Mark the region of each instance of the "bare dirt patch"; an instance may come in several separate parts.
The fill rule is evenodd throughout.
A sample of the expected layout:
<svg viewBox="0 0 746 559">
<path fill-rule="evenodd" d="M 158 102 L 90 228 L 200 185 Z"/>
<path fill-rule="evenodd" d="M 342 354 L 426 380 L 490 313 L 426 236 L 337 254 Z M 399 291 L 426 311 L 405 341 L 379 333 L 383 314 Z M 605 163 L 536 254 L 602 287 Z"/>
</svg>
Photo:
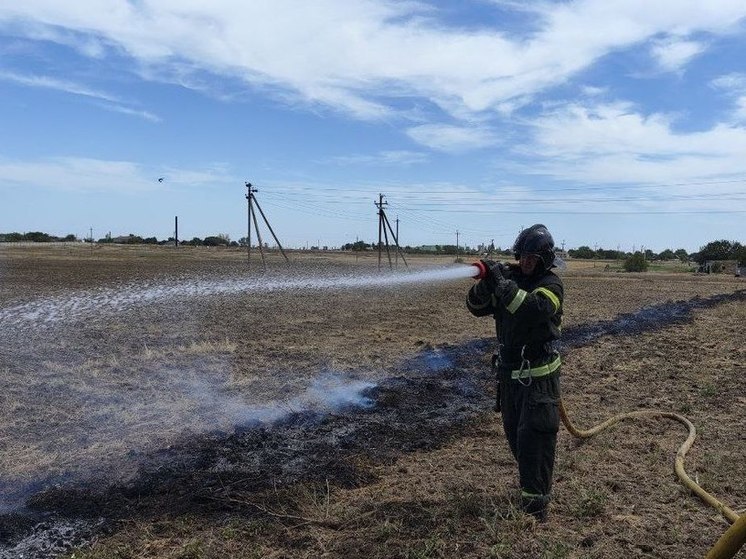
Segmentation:
<svg viewBox="0 0 746 559">
<path fill-rule="evenodd" d="M 2 484 L 6 510 L 0 521 L 7 556 L 52 557 L 70 544 L 97 537 L 93 547 L 75 552 L 75 557 L 485 557 L 551 557 L 702 556 L 727 525 L 716 513 L 685 493 L 671 472 L 675 450 L 685 436 L 679 425 L 665 421 L 631 422 L 581 444 L 562 432 L 554 503 L 549 524 L 536 527 L 513 507 L 515 469 L 491 407 L 488 366 L 493 323 L 468 316 L 463 301 L 469 280 L 402 287 L 261 291 L 158 298 L 118 309 L 84 314 L 82 318 L 0 331 L 0 381 L 3 389 Z M 670 274 L 628 275 L 570 268 L 566 273 L 567 311 L 563 377 L 566 404 L 583 426 L 622 411 L 652 407 L 682 412 L 696 423 L 701 434 L 687 462 L 704 486 L 735 508 L 746 507 L 744 418 L 743 282 L 735 278 Z M 247 276 L 243 253 L 228 251 L 119 251 L 107 248 L 106 252 L 0 252 L 0 312 L 51 298 L 115 287 L 128 294 L 147 285 Z M 273 265 L 265 279 L 299 272 L 326 276 L 374 272 L 374 259 L 320 255 L 295 256 L 294 272 Z M 73 317 L 88 301 L 64 309 Z M 415 269 L 438 262 L 413 259 Z"/>
</svg>

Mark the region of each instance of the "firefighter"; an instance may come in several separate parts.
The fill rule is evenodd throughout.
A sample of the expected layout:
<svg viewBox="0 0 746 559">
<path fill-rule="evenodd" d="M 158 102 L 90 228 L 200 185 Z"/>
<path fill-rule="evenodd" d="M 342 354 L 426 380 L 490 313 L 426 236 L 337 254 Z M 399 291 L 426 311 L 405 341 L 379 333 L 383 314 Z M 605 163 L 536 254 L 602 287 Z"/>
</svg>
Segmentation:
<svg viewBox="0 0 746 559">
<path fill-rule="evenodd" d="M 546 520 L 551 488 L 559 423 L 560 375 L 560 357 L 554 346 L 560 335 L 563 310 L 563 285 L 561 279 L 551 270 L 562 263 L 555 255 L 553 238 L 544 225 L 536 224 L 520 232 L 512 249 L 519 264 L 503 264 L 486 260 L 482 262 L 486 269 L 485 277 L 472 286 L 467 295 L 467 307 L 474 316 L 493 316 L 496 323 L 498 347 L 493 358 L 498 384 L 496 411 L 501 411 L 505 433 L 512 453 L 518 463 L 522 509 L 542 522 Z"/>
</svg>

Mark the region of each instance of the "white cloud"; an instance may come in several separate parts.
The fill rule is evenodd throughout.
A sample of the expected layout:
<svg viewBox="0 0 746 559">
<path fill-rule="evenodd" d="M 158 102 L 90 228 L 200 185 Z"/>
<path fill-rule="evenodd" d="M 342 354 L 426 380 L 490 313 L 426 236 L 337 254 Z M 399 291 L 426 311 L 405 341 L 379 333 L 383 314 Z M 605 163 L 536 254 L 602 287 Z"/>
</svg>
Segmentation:
<svg viewBox="0 0 746 559">
<path fill-rule="evenodd" d="M 660 67 L 665 71 L 679 71 L 695 57 L 704 51 L 706 47 L 703 43 L 692 41 L 680 40 L 674 38 L 654 42 L 651 52 Z"/>
<path fill-rule="evenodd" d="M 557 179 L 583 181 L 589 183 L 666 183 L 746 175 L 746 161 L 742 155 L 746 150 L 746 128 L 722 123 L 706 131 L 678 133 L 673 130 L 671 117 L 661 114 L 641 115 L 631 103 L 613 103 L 592 105 L 572 105 L 543 116 L 534 122 L 535 144 L 525 149 L 523 154 L 540 157 L 546 162 L 534 164 L 524 171 L 550 175 Z"/>
<path fill-rule="evenodd" d="M 158 115 L 151 112 L 143 110 L 135 109 L 126 106 L 106 103 L 103 103 L 99 105 L 106 110 L 131 116 L 135 116 L 155 123 L 163 121 Z"/>
<path fill-rule="evenodd" d="M 439 151 L 455 153 L 488 146 L 495 143 L 495 137 L 488 129 L 476 126 L 472 127 L 441 124 L 425 124 L 411 127 L 407 130 L 407 134 L 416 142 Z"/>
<path fill-rule="evenodd" d="M 16 83 L 25 86 L 57 90 L 76 95 L 78 95 L 115 103 L 120 103 L 121 101 L 118 97 L 103 91 L 96 90 L 74 82 L 46 76 L 26 75 L 5 71 L 0 71 L 0 80 Z"/>
<path fill-rule="evenodd" d="M 598 87 L 594 86 L 585 86 L 580 89 L 584 95 L 590 97 L 594 97 L 603 95 L 607 93 L 607 88 Z"/>
<path fill-rule="evenodd" d="M 716 88 L 722 90 L 728 95 L 734 98 L 734 104 L 733 117 L 736 122 L 746 123 L 746 74 L 740 73 L 733 73 L 724 75 L 712 80 L 711 85 Z"/>
<path fill-rule="evenodd" d="M 714 79 L 711 83 L 712 86 L 730 93 L 731 92 L 739 93 L 746 92 L 746 74 L 740 73 L 729 73 L 731 74 L 724 75 Z"/>
<path fill-rule="evenodd" d="M 118 97 L 105 91 L 97 90 L 75 82 L 47 76 L 27 75 L 4 71 L 0 71 L 0 81 L 6 81 L 30 87 L 49 89 L 102 101 L 97 105 L 107 110 L 141 118 L 154 122 L 160 122 L 160 117 L 148 111 L 133 108 L 127 105 Z"/>
<path fill-rule="evenodd" d="M 344 165 L 354 165 L 358 164 L 369 165 L 405 166 L 427 162 L 429 158 L 427 154 L 420 152 L 404 150 L 388 150 L 370 155 L 357 155 L 341 156 L 332 158 L 333 162 Z"/>
<path fill-rule="evenodd" d="M 115 192 L 119 193 L 142 192 L 179 186 L 200 186 L 237 181 L 228 175 L 226 170 L 219 166 L 204 170 L 149 169 L 135 163 L 126 161 L 114 161 L 75 157 L 56 157 L 36 160 L 14 161 L 0 160 L 0 183 L 8 187 L 20 187 L 32 189 L 42 188 L 75 192 Z M 158 182 L 158 178 L 163 176 L 167 177 L 163 183 Z"/>
<path fill-rule="evenodd" d="M 746 94 L 738 98 L 736 102 L 736 106 L 735 117 L 739 120 L 746 123 Z"/>
<path fill-rule="evenodd" d="M 696 32 L 730 33 L 746 15 L 746 6 L 741 0 L 663 0 L 653 3 L 642 0 L 583 0 L 570 3 L 539 3 L 531 10 L 537 24 L 531 34 L 517 38 L 499 30 L 449 28 L 437 19 L 437 10 L 420 3 L 388 0 L 319 0 L 310 4 L 289 0 L 218 1 L 166 0 L 155 3 L 112 0 L 61 2 L 50 0 L 27 0 L 0 6 L 0 25 L 31 24 L 49 29 L 64 29 L 94 57 L 116 47 L 142 65 L 169 69 L 174 63 L 290 93 L 295 97 L 351 113 L 359 118 L 385 118 L 401 98 L 426 98 L 454 116 L 472 118 L 475 112 L 512 107 L 510 101 L 526 102 L 543 89 L 564 82 L 610 52 L 629 48 L 662 35 L 683 38 L 667 46 L 659 46 L 659 60 L 670 67 L 679 66 L 694 55 L 698 44 L 683 39 Z"/>
</svg>

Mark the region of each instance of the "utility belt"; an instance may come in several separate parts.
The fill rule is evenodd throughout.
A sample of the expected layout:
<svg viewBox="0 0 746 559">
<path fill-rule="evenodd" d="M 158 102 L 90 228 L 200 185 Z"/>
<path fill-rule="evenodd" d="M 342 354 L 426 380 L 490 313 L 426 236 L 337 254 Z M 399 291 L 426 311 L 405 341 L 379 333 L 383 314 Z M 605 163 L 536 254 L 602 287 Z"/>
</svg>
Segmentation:
<svg viewBox="0 0 746 559">
<path fill-rule="evenodd" d="M 538 356 L 534 359 L 529 359 L 526 355 L 526 351 L 522 352 L 522 357 L 516 361 L 502 361 L 503 351 L 493 353 L 492 362 L 493 369 L 498 376 L 505 380 L 509 379 L 523 381 L 528 380 L 527 384 L 530 384 L 531 379 L 543 377 L 551 374 L 557 371 L 561 365 L 561 359 L 559 353 L 555 351 Z M 538 365 L 532 364 L 537 362 L 542 364 Z"/>
<path fill-rule="evenodd" d="M 526 356 L 526 345 L 521 351 L 521 360 L 516 367 L 509 363 L 502 362 L 500 358 L 502 354 L 501 347 L 493 354 L 491 363 L 493 372 L 495 376 L 495 400 L 494 411 L 499 413 L 501 410 L 501 391 L 500 387 L 501 383 L 510 380 L 516 380 L 522 385 L 527 387 L 530 386 L 534 378 L 542 378 L 547 377 L 558 370 L 561 365 L 561 358 L 558 352 L 554 351 L 546 356 L 551 358 L 551 360 L 540 365 L 532 366 L 530 361 Z"/>
<path fill-rule="evenodd" d="M 503 364 L 516 364 L 516 369 L 526 359 L 532 362 L 545 362 L 550 359 L 557 352 L 552 341 L 541 343 L 535 343 L 516 346 L 507 346 L 500 344 L 498 350 L 495 352 L 499 354 L 499 362 Z"/>
<path fill-rule="evenodd" d="M 521 381 L 525 379 L 529 379 L 544 377 L 556 372 L 561 367 L 561 357 L 557 354 L 552 361 L 545 364 L 537 366 L 531 366 L 530 362 L 526 361 L 522 362 L 518 368 L 514 369 L 508 369 L 500 368 L 507 374 L 508 370 L 512 380 L 517 380 Z"/>
</svg>

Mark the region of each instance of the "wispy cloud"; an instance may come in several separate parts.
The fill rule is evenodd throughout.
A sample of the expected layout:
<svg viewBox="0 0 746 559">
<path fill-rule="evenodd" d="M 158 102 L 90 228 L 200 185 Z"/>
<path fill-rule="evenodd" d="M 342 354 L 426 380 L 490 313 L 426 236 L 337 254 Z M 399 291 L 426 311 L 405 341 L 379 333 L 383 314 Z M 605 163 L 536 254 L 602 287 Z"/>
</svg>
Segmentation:
<svg viewBox="0 0 746 559">
<path fill-rule="evenodd" d="M 651 48 L 651 52 L 661 69 L 665 71 L 679 71 L 695 57 L 705 51 L 706 45 L 700 42 L 676 39 L 677 38 L 656 41 Z"/>
<path fill-rule="evenodd" d="M 51 89 L 110 102 L 111 103 L 121 103 L 122 101 L 116 96 L 103 91 L 97 90 L 71 81 L 59 79 L 47 76 L 27 75 L 6 71 L 0 71 L 0 80 L 14 83 L 30 87 Z"/>
<path fill-rule="evenodd" d="M 154 122 L 160 122 L 161 118 L 149 111 L 137 109 L 127 105 L 125 101 L 113 94 L 99 90 L 71 81 L 45 76 L 21 74 L 8 71 L 0 71 L 0 81 L 12 82 L 23 86 L 55 90 L 70 94 L 77 95 L 100 101 L 99 106 L 107 110 L 141 118 Z"/>
<path fill-rule="evenodd" d="M 392 150 L 388 151 L 384 151 L 374 154 L 361 154 L 335 157 L 331 159 L 332 162 L 343 165 L 374 165 L 397 166 L 407 166 L 426 162 L 430 159 L 427 154 L 420 152 L 404 150 Z"/>
<path fill-rule="evenodd" d="M 190 169 L 150 168 L 130 161 L 116 161 L 77 157 L 54 157 L 50 158 L 27 160 L 0 160 L 0 183 L 7 187 L 22 187 L 36 190 L 41 188 L 74 192 L 99 192 L 136 193 L 164 189 L 212 185 L 238 181 L 232 176 L 224 166 L 217 165 L 206 169 Z M 158 181 L 158 177 L 165 177 L 163 182 Z"/>
<path fill-rule="evenodd" d="M 723 90 L 729 93 L 733 92 L 738 93 L 746 92 L 746 74 L 737 72 L 721 76 L 712 80 L 711 84 L 712 86 Z"/>
<path fill-rule="evenodd" d="M 723 91 L 734 99 L 733 119 L 737 122 L 742 123 L 746 123 L 746 74 L 742 73 L 732 73 L 724 75 L 712 80 L 711 85 L 712 86 Z"/>
<path fill-rule="evenodd" d="M 529 102 L 534 95 L 571 78 L 611 52 L 626 49 L 664 35 L 676 36 L 676 40 L 656 45 L 658 62 L 668 68 L 679 68 L 699 52 L 703 45 L 687 38 L 697 33 L 729 33 L 746 15 L 746 5 L 736 0 L 681 0 L 650 3 L 642 0 L 582 0 L 570 3 L 538 3 L 531 10 L 536 25 L 530 35 L 518 37 L 502 28 L 472 30 L 445 26 L 437 17 L 437 9 L 421 3 L 386 0 L 324 0 L 304 4 L 291 0 L 257 0 L 247 3 L 148 4 L 93 1 L 59 4 L 38 0 L 28 0 L 0 6 L 0 25 L 27 21 L 51 29 L 64 29 L 74 34 L 78 43 L 91 40 L 90 56 L 102 56 L 102 43 L 116 47 L 142 65 L 167 68 L 185 62 L 196 71 L 241 79 L 247 84 L 270 87 L 312 104 L 318 103 L 366 119 L 388 117 L 407 100 L 417 102 L 424 98 L 453 117 L 471 119 L 475 113 L 509 107 L 514 101 Z M 501 9 L 519 8 L 509 2 L 501 2 Z"/>
<path fill-rule="evenodd" d="M 112 161 L 72 157 L 56 157 L 37 160 L 13 161 L 0 161 L 0 181 L 11 186 L 38 189 L 39 187 L 80 192 L 137 192 L 155 188 L 154 180 L 137 164 L 124 161 Z"/>
<path fill-rule="evenodd" d="M 739 96 L 736 102 L 736 107 L 734 117 L 740 121 L 746 123 L 746 93 L 745 95 Z"/>
<path fill-rule="evenodd" d="M 579 181 L 589 183 L 668 183 L 686 180 L 741 176 L 746 175 L 746 163 L 742 155 L 746 149 L 746 128 L 723 123 L 705 131 L 683 133 L 674 131 L 672 116 L 655 113 L 644 115 L 631 103 L 618 102 L 609 104 L 569 105 L 539 118 L 533 123 L 535 144 L 523 149 L 524 156 L 541 154 L 543 162 L 534 163 L 524 171 L 546 174 L 558 179 Z"/>
<path fill-rule="evenodd" d="M 100 105 L 103 109 L 131 116 L 135 116 L 155 123 L 162 122 L 162 119 L 157 115 L 151 112 L 111 103 L 101 103 Z"/>
<path fill-rule="evenodd" d="M 489 129 L 479 126 L 462 126 L 442 124 L 425 124 L 412 127 L 407 130 L 407 134 L 416 142 L 435 150 L 453 153 L 461 152 L 484 147 L 494 144 L 496 140 L 493 134 Z"/>
</svg>

